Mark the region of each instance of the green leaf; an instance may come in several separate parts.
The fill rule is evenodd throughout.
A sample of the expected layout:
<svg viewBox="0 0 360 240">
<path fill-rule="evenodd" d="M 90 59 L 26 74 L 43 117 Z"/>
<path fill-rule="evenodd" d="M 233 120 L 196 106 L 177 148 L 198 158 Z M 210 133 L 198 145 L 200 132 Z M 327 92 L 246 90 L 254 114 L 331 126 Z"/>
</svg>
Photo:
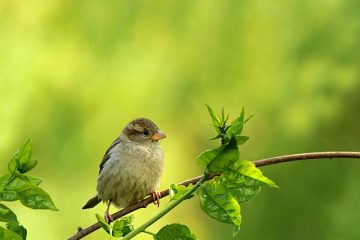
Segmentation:
<svg viewBox="0 0 360 240">
<path fill-rule="evenodd" d="M 33 159 L 31 159 L 32 152 L 32 148 L 31 141 L 29 140 L 19 148 L 10 161 L 8 165 L 8 169 L 11 174 L 13 174 L 17 171 L 21 172 L 19 173 L 24 173 L 29 171 L 36 166 L 37 162 L 37 160 Z"/>
<path fill-rule="evenodd" d="M 23 226 L 16 223 L 10 223 L 6 224 L 7 229 L 11 231 L 16 233 L 21 236 L 23 240 L 26 240 L 27 235 L 27 231 Z"/>
<path fill-rule="evenodd" d="M 32 151 L 32 147 L 30 139 L 19 148 L 11 159 L 8 165 L 8 169 L 11 174 L 14 174 L 17 170 L 21 173 L 25 173 L 29 171 L 35 167 L 37 163 L 37 160 L 33 159 L 31 159 Z"/>
<path fill-rule="evenodd" d="M 106 222 L 104 218 L 101 215 L 97 214 L 96 213 L 96 217 L 98 221 L 98 222 L 102 228 L 103 229 L 109 234 L 110 232 L 110 228 L 112 231 L 112 235 L 115 237 L 123 237 L 127 235 L 129 233 L 134 230 L 134 228 L 132 224 L 133 220 L 133 215 L 123 217 L 119 219 L 114 222 L 113 226 L 112 226 Z"/>
<path fill-rule="evenodd" d="M 31 187 L 39 185 L 42 181 L 41 179 L 22 174 L 18 173 L 11 178 L 10 174 L 3 176 L 3 180 L 2 181 L 0 177 L 0 190 L 3 189 L 8 189 L 21 191 Z"/>
<path fill-rule="evenodd" d="M 248 202 L 254 198 L 260 191 L 262 187 L 258 185 L 257 182 L 250 178 L 245 176 L 241 176 L 238 180 L 237 182 L 230 181 L 224 178 L 222 184 L 225 185 L 228 190 L 233 197 L 240 203 L 244 203 Z"/>
<path fill-rule="evenodd" d="M 202 165 L 207 167 L 206 171 L 209 173 L 220 173 L 230 166 L 231 165 L 238 160 L 239 154 L 237 145 L 236 140 L 235 138 L 231 138 L 230 142 L 219 147 L 211 150 L 208 150 L 202 153 L 198 156 L 197 161 Z"/>
<path fill-rule="evenodd" d="M 244 123 L 244 109 L 242 109 L 241 116 L 232 121 L 229 128 L 227 129 L 226 134 L 226 135 L 230 137 L 234 135 L 240 135 L 242 131 Z"/>
<path fill-rule="evenodd" d="M 37 186 L 32 183 L 38 183 L 38 181 L 34 178 L 23 175 L 19 173 L 15 173 L 12 177 L 8 174 L 2 177 L 2 182 L 0 179 L 0 187 L 3 191 L 0 191 L 0 200 L 7 201 L 11 201 L 20 200 L 21 196 L 20 197 L 19 192 L 35 186 Z"/>
<path fill-rule="evenodd" d="M 0 200 L 9 201 L 20 200 L 22 204 L 30 208 L 37 209 L 42 209 L 59 210 L 55 206 L 49 195 L 42 189 L 36 186 L 42 181 L 40 179 L 20 174 L 16 173 L 14 178 L 10 180 L 5 181 L 11 175 L 6 175 L 2 177 L 0 181 L 0 186 L 4 189 L 0 193 Z"/>
<path fill-rule="evenodd" d="M 8 165 L 8 171 L 12 174 L 14 174 L 17 170 L 19 165 L 18 160 L 14 158 L 15 156 L 10 160 L 10 161 Z"/>
<path fill-rule="evenodd" d="M 2 204 L 0 204 L 0 221 L 3 222 L 18 223 L 17 218 L 14 212 L 9 209 L 9 208 Z"/>
<path fill-rule="evenodd" d="M 219 155 L 223 152 L 226 147 L 225 144 L 214 149 L 208 150 L 205 151 L 200 154 L 196 159 L 199 164 L 205 167 L 206 167 Z"/>
<path fill-rule="evenodd" d="M 11 190 L 22 191 L 35 186 L 34 184 L 33 184 L 29 181 L 27 179 L 23 178 L 21 174 L 16 174 L 14 178 L 9 181 L 5 187 L 5 190 Z"/>
<path fill-rule="evenodd" d="M 42 189 L 36 186 L 32 186 L 31 188 L 26 188 L 28 189 L 19 192 L 19 194 L 21 198 L 20 200 L 23 205 L 30 208 L 37 209 L 47 209 L 51 210 L 58 211 L 49 195 Z"/>
<path fill-rule="evenodd" d="M 195 240 L 197 239 L 195 235 L 191 233 L 189 229 L 186 225 L 178 224 L 169 224 L 171 225 L 167 225 L 162 228 L 161 228 L 159 232 L 153 236 L 155 240 Z"/>
<path fill-rule="evenodd" d="M 18 193 L 14 190 L 5 190 L 1 192 L 0 193 L 0 201 L 15 201 L 20 199 L 20 197 Z"/>
<path fill-rule="evenodd" d="M 206 104 L 206 106 L 211 117 L 213 125 L 218 132 L 217 126 L 218 127 L 220 127 L 222 125 L 221 122 L 220 118 L 217 116 L 216 115 L 214 111 L 212 110 L 210 106 Z"/>
<path fill-rule="evenodd" d="M 97 214 L 95 215 L 99 224 L 105 231 L 109 233 L 110 231 L 111 226 L 110 228 L 110 226 L 100 214 Z"/>
<path fill-rule="evenodd" d="M 28 161 L 20 165 L 20 169 L 18 170 L 22 173 L 25 173 L 29 171 L 34 168 L 37 164 L 37 160 L 35 159 L 29 159 Z"/>
<path fill-rule="evenodd" d="M 10 174 L 4 176 L 0 178 L 0 186 L 3 190 L 0 193 L 0 200 L 5 201 L 11 201 L 20 200 L 25 206 L 36 209 L 44 209 L 57 210 L 53 202 L 48 194 L 43 190 L 36 186 L 40 184 L 41 180 L 37 178 L 32 177 L 18 173 L 15 173 L 14 177 L 11 180 Z"/>
<path fill-rule="evenodd" d="M 239 155 L 237 146 L 236 141 L 233 137 L 232 139 L 233 140 L 226 144 L 222 145 L 221 146 L 211 150 L 207 150 L 200 154 L 197 158 L 198 163 L 206 167 L 209 172 L 221 172 L 236 161 L 237 161 Z"/>
<path fill-rule="evenodd" d="M 237 145 L 241 145 L 248 141 L 249 139 L 249 137 L 247 136 L 236 135 L 235 137 L 236 139 Z"/>
<path fill-rule="evenodd" d="M 172 200 L 176 200 L 180 198 L 183 194 L 193 187 L 193 185 L 191 184 L 187 186 L 181 185 L 179 185 L 171 184 L 169 188 L 170 201 Z M 191 194 L 185 199 L 189 199 L 193 197 L 195 195 Z"/>
<path fill-rule="evenodd" d="M 27 175 L 23 174 L 21 175 L 23 179 L 36 186 L 38 186 L 42 181 L 42 179 L 34 177 Z"/>
<path fill-rule="evenodd" d="M 129 233 L 134 230 L 134 228 L 132 224 L 133 220 L 133 215 L 129 215 L 131 216 L 126 216 L 121 218 L 116 221 L 115 222 L 112 230 L 113 236 L 118 237 L 123 237 L 127 235 Z"/>
<path fill-rule="evenodd" d="M 230 127 L 227 129 L 226 134 L 229 138 L 234 135 L 241 135 L 243 128 L 246 122 L 250 120 L 253 116 L 248 117 L 245 121 L 244 118 L 244 109 L 243 107 L 240 116 L 231 122 Z"/>
<path fill-rule="evenodd" d="M 214 137 L 209 140 L 216 140 L 221 138 L 221 135 L 218 135 Z"/>
<path fill-rule="evenodd" d="M 226 117 L 225 119 L 224 108 L 222 108 L 222 112 L 221 119 L 222 126 L 225 126 L 227 121 L 229 117 L 230 116 L 226 116 Z"/>
<path fill-rule="evenodd" d="M 267 185 L 271 187 L 277 187 L 277 186 L 273 181 L 266 177 L 262 175 L 262 173 L 252 162 L 245 160 L 240 160 L 235 163 L 230 167 L 223 172 L 224 176 L 226 179 L 240 184 L 246 181 L 248 185 L 255 186 L 262 186 Z M 242 176 L 245 176 L 249 178 L 242 178 Z"/>
<path fill-rule="evenodd" d="M 0 192 L 4 190 L 6 186 L 9 182 L 10 176 L 10 174 L 7 174 L 0 177 Z"/>
<path fill-rule="evenodd" d="M 10 180 L 11 176 L 10 174 L 6 174 L 6 175 L 0 177 L 0 201 L 12 201 L 19 200 L 20 198 L 16 191 L 14 190 L 5 189 L 8 187 Z"/>
<path fill-rule="evenodd" d="M 4 228 L 0 226 L 0 239 L 3 240 L 23 240 L 23 238 L 19 235 L 12 231 Z"/>
<path fill-rule="evenodd" d="M 236 234 L 240 227 L 241 219 L 240 210 L 240 206 L 234 197 L 230 194 L 225 186 L 221 182 L 221 178 L 217 177 L 207 182 L 198 188 L 196 193 L 200 201 L 200 205 L 204 212 L 208 214 L 211 217 L 216 219 L 221 222 L 232 224 L 234 228 L 234 234 Z"/>
</svg>

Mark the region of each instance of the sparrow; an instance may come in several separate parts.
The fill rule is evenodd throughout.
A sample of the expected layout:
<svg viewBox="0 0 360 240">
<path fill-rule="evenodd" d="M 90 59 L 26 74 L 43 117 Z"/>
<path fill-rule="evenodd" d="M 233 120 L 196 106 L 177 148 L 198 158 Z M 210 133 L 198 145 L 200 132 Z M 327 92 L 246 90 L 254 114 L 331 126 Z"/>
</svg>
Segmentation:
<svg viewBox="0 0 360 240">
<path fill-rule="evenodd" d="M 160 130 L 157 125 L 150 120 L 145 118 L 137 118 L 128 123 L 117 138 L 113 142 L 107 150 L 101 162 L 97 184 L 97 195 L 86 202 L 82 209 L 92 208 L 102 201 L 108 205 L 104 214 L 104 218 L 108 223 L 114 220 L 109 213 L 109 207 L 112 204 L 119 208 L 124 208 L 143 199 L 146 195 L 151 195 L 155 204 L 159 205 L 160 193 L 156 191 L 160 184 L 160 180 L 163 169 L 163 152 L 158 141 L 166 137 L 165 133 Z"/>
</svg>

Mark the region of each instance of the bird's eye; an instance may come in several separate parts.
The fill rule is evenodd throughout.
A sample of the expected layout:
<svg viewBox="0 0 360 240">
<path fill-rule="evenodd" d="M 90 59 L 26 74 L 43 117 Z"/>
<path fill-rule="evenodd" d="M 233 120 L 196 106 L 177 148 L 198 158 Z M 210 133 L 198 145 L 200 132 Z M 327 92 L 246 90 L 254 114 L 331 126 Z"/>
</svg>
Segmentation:
<svg viewBox="0 0 360 240">
<path fill-rule="evenodd" d="M 149 136 L 149 134 L 150 134 L 148 129 L 144 129 L 143 133 L 144 133 L 145 136 Z"/>
</svg>

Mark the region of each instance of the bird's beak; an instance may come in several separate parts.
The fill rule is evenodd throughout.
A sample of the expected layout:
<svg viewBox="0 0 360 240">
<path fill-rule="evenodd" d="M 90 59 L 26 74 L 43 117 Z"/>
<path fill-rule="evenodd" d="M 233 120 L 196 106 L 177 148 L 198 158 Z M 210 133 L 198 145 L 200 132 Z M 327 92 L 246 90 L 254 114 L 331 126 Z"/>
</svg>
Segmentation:
<svg viewBox="0 0 360 240">
<path fill-rule="evenodd" d="M 165 133 L 159 130 L 151 136 L 151 140 L 153 141 L 157 141 L 167 137 Z"/>
</svg>

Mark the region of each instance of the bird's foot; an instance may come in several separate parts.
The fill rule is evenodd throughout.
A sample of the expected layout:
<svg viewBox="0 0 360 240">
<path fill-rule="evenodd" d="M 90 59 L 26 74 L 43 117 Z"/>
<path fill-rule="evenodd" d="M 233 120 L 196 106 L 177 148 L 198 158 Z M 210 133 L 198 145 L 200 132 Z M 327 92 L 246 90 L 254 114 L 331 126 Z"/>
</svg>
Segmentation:
<svg viewBox="0 0 360 240">
<path fill-rule="evenodd" d="M 151 193 L 151 198 L 152 196 L 153 203 L 159 207 L 160 203 L 160 200 L 161 196 L 160 192 L 156 191 L 155 191 Z"/>
<path fill-rule="evenodd" d="M 105 221 L 109 224 L 114 221 L 111 215 L 108 210 L 109 209 L 107 209 L 104 214 L 104 217 Z"/>
</svg>

